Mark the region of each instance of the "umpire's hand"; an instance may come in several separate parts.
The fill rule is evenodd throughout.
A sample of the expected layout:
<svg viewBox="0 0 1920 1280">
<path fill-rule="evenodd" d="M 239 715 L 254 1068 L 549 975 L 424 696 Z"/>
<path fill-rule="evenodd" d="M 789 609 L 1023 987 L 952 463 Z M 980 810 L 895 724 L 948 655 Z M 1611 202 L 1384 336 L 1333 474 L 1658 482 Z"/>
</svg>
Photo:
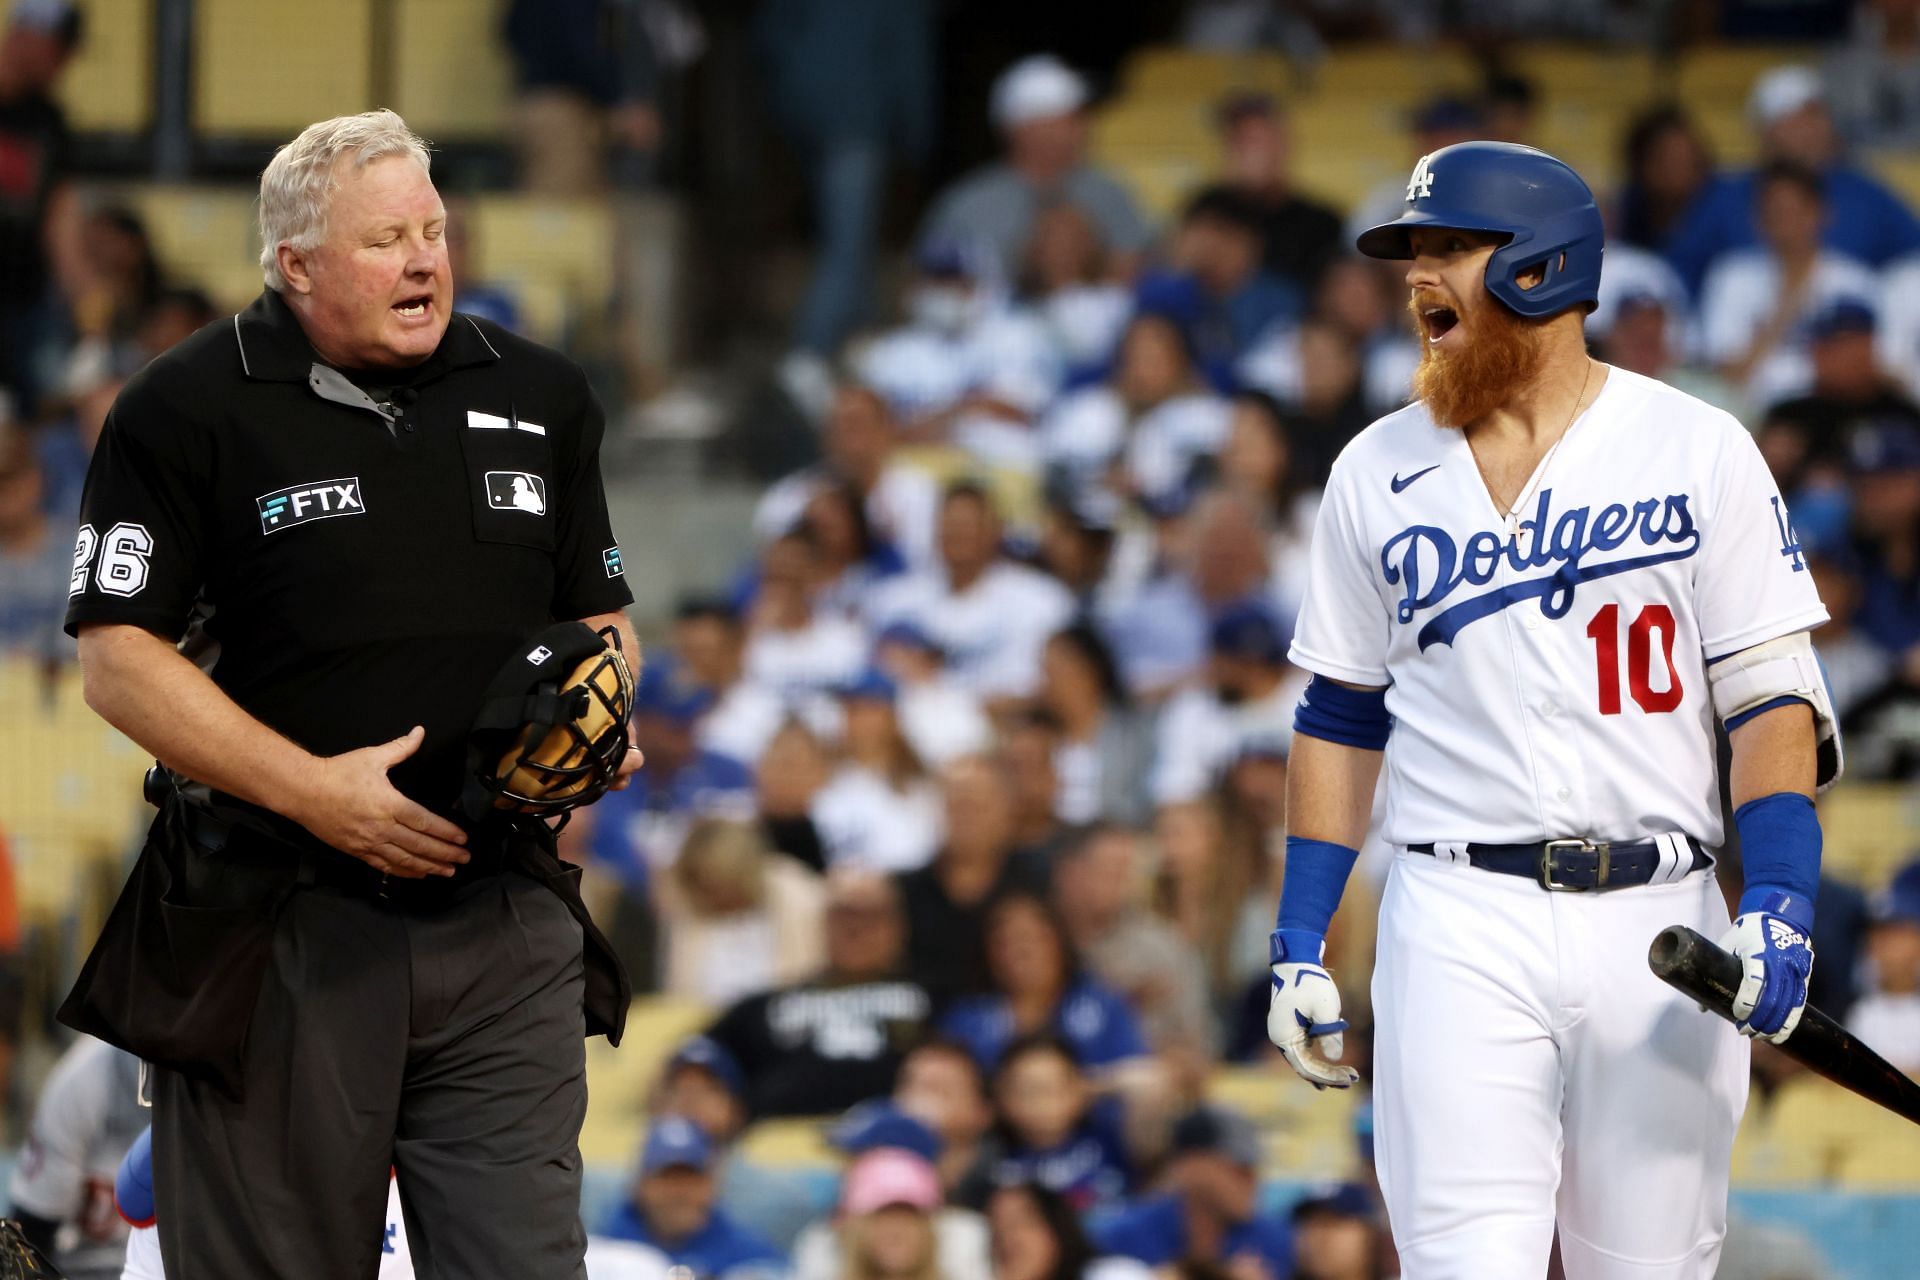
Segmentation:
<svg viewBox="0 0 1920 1280">
<path fill-rule="evenodd" d="M 420 748 L 425 730 L 417 725 L 404 736 L 382 744 L 319 759 L 311 792 L 301 813 L 289 815 L 325 843 L 385 873 L 406 879 L 453 875 L 457 866 L 468 861 L 465 833 L 451 821 L 438 816 L 406 797 L 391 784 L 387 772 Z"/>
</svg>

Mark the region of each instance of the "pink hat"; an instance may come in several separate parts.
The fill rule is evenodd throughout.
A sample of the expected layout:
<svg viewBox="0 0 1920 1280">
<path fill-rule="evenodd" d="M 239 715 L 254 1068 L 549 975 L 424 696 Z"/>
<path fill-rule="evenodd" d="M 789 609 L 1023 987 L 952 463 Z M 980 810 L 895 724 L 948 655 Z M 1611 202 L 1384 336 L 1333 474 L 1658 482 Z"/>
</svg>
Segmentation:
<svg viewBox="0 0 1920 1280">
<path fill-rule="evenodd" d="M 921 1156 L 901 1148 L 879 1148 L 866 1153 L 852 1164 L 844 1178 L 841 1207 L 846 1214 L 858 1216 L 896 1205 L 904 1205 L 926 1211 L 937 1209 L 944 1202 L 938 1175 L 933 1165 Z"/>
</svg>

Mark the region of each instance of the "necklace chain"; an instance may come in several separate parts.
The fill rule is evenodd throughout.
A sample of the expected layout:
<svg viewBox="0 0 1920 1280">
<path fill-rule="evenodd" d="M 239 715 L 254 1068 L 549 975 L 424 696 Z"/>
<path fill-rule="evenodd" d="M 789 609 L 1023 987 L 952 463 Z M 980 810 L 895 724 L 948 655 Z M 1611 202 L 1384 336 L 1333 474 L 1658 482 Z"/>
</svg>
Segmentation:
<svg viewBox="0 0 1920 1280">
<path fill-rule="evenodd" d="M 1589 358 L 1580 391 L 1568 420 L 1561 433 L 1545 453 L 1525 487 L 1502 516 L 1508 525 L 1510 536 L 1517 541 L 1518 535 L 1518 514 L 1541 481 L 1553 456 L 1578 418 L 1591 377 L 1593 362 Z"/>
</svg>

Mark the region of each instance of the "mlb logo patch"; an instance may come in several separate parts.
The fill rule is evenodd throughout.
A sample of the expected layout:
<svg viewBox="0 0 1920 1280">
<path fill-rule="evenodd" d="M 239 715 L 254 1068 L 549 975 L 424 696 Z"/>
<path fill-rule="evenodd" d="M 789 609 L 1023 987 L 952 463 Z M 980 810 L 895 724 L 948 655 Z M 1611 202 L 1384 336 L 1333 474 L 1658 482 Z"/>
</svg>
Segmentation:
<svg viewBox="0 0 1920 1280">
<path fill-rule="evenodd" d="M 543 645 L 536 647 L 526 655 L 526 661 L 533 665 L 538 666 L 552 657 L 552 650 Z"/>
<path fill-rule="evenodd" d="M 544 515 L 547 509 L 545 486 L 543 478 L 533 473 L 517 471 L 491 471 L 486 473 L 488 504 L 492 509 L 522 511 L 536 516 Z"/>
<path fill-rule="evenodd" d="M 364 514 L 365 510 L 359 477 L 298 484 L 260 496 L 256 501 L 263 534 L 271 534 L 296 525 L 333 517 Z"/>
<path fill-rule="evenodd" d="M 610 578 L 621 576 L 623 571 L 620 548 L 616 545 L 605 549 L 603 554 L 606 576 Z"/>
</svg>

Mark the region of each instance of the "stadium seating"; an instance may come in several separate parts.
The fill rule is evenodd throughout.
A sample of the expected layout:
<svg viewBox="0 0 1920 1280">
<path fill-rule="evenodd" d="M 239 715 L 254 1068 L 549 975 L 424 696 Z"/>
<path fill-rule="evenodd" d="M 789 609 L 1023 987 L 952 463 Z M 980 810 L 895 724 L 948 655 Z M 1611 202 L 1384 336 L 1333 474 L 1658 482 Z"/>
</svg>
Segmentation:
<svg viewBox="0 0 1920 1280">
<path fill-rule="evenodd" d="M 153 70 L 152 0 L 89 0 L 86 39 L 58 86 L 58 100 L 75 130 L 136 133 L 147 128 L 151 121 Z"/>
<path fill-rule="evenodd" d="M 1909 151 L 1891 151 L 1872 155 L 1869 162 L 1871 170 L 1887 184 L 1911 207 L 1920 207 L 1920 155 Z"/>
<path fill-rule="evenodd" d="M 372 69 L 374 0 L 331 0 L 322 7 L 289 0 L 195 0 L 193 42 L 194 125 L 198 132 L 218 137 L 286 139 L 312 121 L 375 107 Z"/>
<path fill-rule="evenodd" d="M 391 91 L 383 97 L 417 132 L 436 141 L 501 137 L 507 129 L 512 88 L 512 65 L 500 33 L 506 7 L 504 0 L 394 0 L 390 12 L 393 56 Z"/>
<path fill-rule="evenodd" d="M 1823 864 L 1828 874 L 1853 882 L 1869 890 L 1884 886 L 1899 867 L 1919 853 L 1911 842 L 1920 818 L 1915 812 L 1917 796 L 1909 786 L 1891 783 L 1881 784 L 1847 782 L 1820 799 L 1819 810 L 1823 834 Z"/>
</svg>

